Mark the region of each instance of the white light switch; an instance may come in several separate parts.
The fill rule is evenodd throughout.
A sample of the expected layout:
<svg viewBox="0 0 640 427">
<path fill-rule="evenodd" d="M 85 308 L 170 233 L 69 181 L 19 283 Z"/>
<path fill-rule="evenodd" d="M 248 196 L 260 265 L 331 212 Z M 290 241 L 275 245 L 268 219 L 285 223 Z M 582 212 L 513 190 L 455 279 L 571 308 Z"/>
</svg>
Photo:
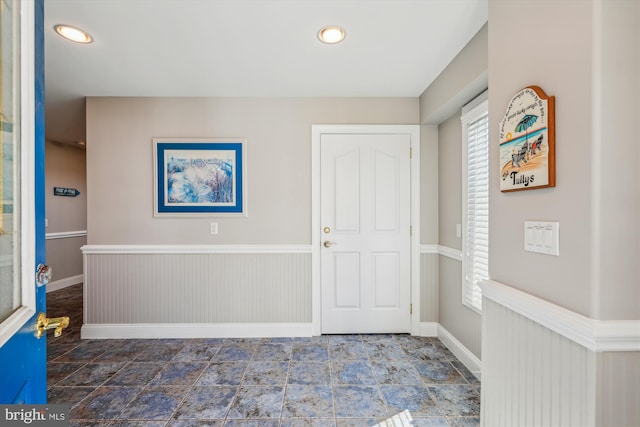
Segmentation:
<svg viewBox="0 0 640 427">
<path fill-rule="evenodd" d="M 527 251 L 551 255 L 559 256 L 559 222 L 524 221 L 524 249 Z"/>
<path fill-rule="evenodd" d="M 210 233 L 211 235 L 215 235 L 218 234 L 218 223 L 210 223 Z"/>
<path fill-rule="evenodd" d="M 462 233 L 461 224 L 456 224 L 456 237 L 459 238 L 461 237 Z"/>
</svg>

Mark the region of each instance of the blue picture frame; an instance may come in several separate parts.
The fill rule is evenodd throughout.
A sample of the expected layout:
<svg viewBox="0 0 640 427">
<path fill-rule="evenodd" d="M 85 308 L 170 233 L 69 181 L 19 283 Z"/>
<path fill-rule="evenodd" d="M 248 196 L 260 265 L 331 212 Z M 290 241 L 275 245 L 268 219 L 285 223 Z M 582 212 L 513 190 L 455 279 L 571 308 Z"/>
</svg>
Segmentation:
<svg viewBox="0 0 640 427">
<path fill-rule="evenodd" d="M 247 215 L 246 184 L 246 138 L 217 138 L 199 139 L 153 138 L 154 164 L 154 216 L 201 215 L 205 216 L 220 215 Z"/>
</svg>

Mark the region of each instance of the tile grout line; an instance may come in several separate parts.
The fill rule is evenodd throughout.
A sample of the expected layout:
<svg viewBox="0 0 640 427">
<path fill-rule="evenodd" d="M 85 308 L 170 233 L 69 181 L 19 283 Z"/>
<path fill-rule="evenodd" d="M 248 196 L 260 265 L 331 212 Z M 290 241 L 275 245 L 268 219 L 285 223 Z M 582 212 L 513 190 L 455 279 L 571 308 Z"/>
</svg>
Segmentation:
<svg viewBox="0 0 640 427">
<path fill-rule="evenodd" d="M 461 365 L 456 366 L 457 359 L 447 352 L 443 353 L 439 351 L 433 354 L 430 360 L 424 359 L 427 364 L 431 361 L 448 362 L 440 365 L 455 378 L 451 383 L 437 371 L 437 367 L 434 367 L 433 376 L 429 373 L 425 378 L 417 371 L 414 356 L 406 359 L 419 380 L 416 384 L 426 387 L 428 397 L 441 414 L 436 415 L 442 425 L 454 426 L 460 423 L 477 423 L 479 415 L 476 411 L 471 409 L 467 404 L 477 406 L 478 398 L 481 388 L 480 382 L 473 382 Z M 72 408 L 83 408 L 83 402 L 87 403 L 88 398 L 97 390 L 102 387 L 121 387 L 119 386 L 106 386 L 107 382 L 130 367 L 135 362 L 128 360 L 124 360 L 125 364 L 118 370 L 110 375 L 102 384 L 86 386 L 64 385 L 57 385 L 92 363 L 103 363 L 94 361 L 108 350 L 104 350 L 74 366 L 76 368 L 68 373 L 64 372 L 66 368 L 61 365 L 56 367 L 59 377 L 55 384 L 51 384 L 47 387 L 50 391 L 57 390 L 58 396 L 67 396 L 70 400 L 75 401 Z M 332 363 L 332 357 L 340 354 L 330 351 L 331 340 L 327 337 L 326 339 L 308 341 L 307 344 L 321 344 L 326 350 L 328 356 L 326 361 L 328 370 L 329 386 L 331 393 L 331 410 L 333 414 L 333 422 L 338 423 L 335 389 L 339 381 L 338 376 L 339 366 Z M 162 424 L 169 426 L 179 410 L 186 402 L 190 394 L 197 386 L 198 382 L 215 361 L 215 356 L 220 350 L 222 342 L 219 342 L 216 351 L 204 364 L 202 370 L 188 387 L 175 408 L 171 413 L 169 420 L 158 421 L 158 425 Z M 376 371 L 374 365 L 376 352 L 371 352 L 365 344 L 365 337 L 369 341 L 367 336 L 358 333 L 357 341 L 365 346 L 367 361 L 372 370 L 373 380 L 384 403 L 386 411 L 390 413 L 389 404 L 381 388 L 386 385 L 380 382 L 385 380 Z M 289 388 L 294 366 L 293 351 L 296 341 L 292 340 L 291 346 L 280 408 L 280 419 L 273 419 L 274 425 L 279 422 L 282 426 L 285 422 L 285 412 L 287 401 L 287 392 L 292 390 Z M 70 353 L 82 346 L 70 340 L 67 336 L 65 341 L 52 341 L 51 344 L 56 343 L 54 351 L 62 353 L 51 359 L 47 359 L 47 363 L 74 363 L 78 361 L 70 359 L 66 362 L 58 360 L 63 357 L 70 357 Z M 131 406 L 132 402 L 145 392 L 152 388 L 151 384 L 168 364 L 172 362 L 174 358 L 164 363 L 163 367 L 140 389 L 139 393 L 128 402 L 113 419 L 97 420 L 98 422 L 102 421 L 113 427 L 118 424 L 118 417 L 122 412 Z M 403 348 L 421 349 L 427 343 L 440 350 L 442 346 L 441 342 L 433 340 L 422 340 L 412 341 L 402 337 L 393 336 L 393 341 Z M 220 423 L 229 422 L 228 415 L 237 397 L 236 393 L 231 401 L 223 419 L 217 419 L 216 426 Z M 254 343 L 253 351 L 249 364 L 256 356 L 259 343 Z M 390 377 L 389 382 L 400 382 L 398 386 L 402 385 L 403 377 Z M 87 387 L 91 392 L 85 395 L 75 388 Z M 316 419 L 315 423 L 321 421 L 317 420 L 325 417 L 322 413 L 317 413 L 312 418 Z M 242 374 L 243 381 L 249 374 L 248 363 Z M 300 407 L 300 412 L 294 412 L 295 415 L 306 414 L 304 407 Z M 66 301 L 75 307 L 81 302 Z M 118 341 L 117 346 L 127 346 L 124 342 Z M 242 382 L 235 387 L 236 392 L 242 386 Z M 86 353 L 78 352 L 78 356 L 89 354 L 88 350 Z M 141 384 L 132 384 L 131 387 L 139 387 Z M 437 382 L 443 378 L 447 381 L 441 383 Z M 384 348 L 379 347 L 378 351 L 382 350 L 384 355 Z M 450 414 L 446 414 L 442 409 L 446 409 Z M 419 418 L 432 418 L 426 415 Z M 55 303 L 54 297 L 49 302 Z M 441 400 L 435 400 L 439 395 Z M 95 416 L 100 416 L 98 410 Z M 359 422 L 364 420 L 349 420 Z M 326 415 L 331 416 L 327 410 Z M 76 333 L 70 329 L 70 333 Z M 345 341 L 350 340 L 346 336 Z M 85 415 L 94 412 L 86 412 Z M 438 353 L 442 356 L 438 358 Z M 384 370 L 379 373 L 384 374 Z M 142 411 L 139 416 L 143 416 Z M 339 337 L 336 342 L 340 341 Z M 434 382 L 426 383 L 433 380 Z M 185 344 L 189 342 L 185 340 Z"/>
</svg>

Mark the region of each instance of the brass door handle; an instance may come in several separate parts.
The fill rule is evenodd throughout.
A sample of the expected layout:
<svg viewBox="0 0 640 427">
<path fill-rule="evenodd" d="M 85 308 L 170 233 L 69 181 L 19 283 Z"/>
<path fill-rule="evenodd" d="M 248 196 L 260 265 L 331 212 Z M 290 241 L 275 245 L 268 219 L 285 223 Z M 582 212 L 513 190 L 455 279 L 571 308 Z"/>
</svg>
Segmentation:
<svg viewBox="0 0 640 427">
<path fill-rule="evenodd" d="M 57 337 L 61 336 L 63 329 L 69 326 L 69 317 L 65 316 L 56 318 L 47 318 L 45 314 L 41 312 L 38 316 L 36 323 L 35 334 L 37 338 L 41 338 L 45 334 L 47 329 L 54 329 L 54 336 Z"/>
<path fill-rule="evenodd" d="M 324 241 L 323 246 L 327 248 L 328 248 L 333 245 L 335 245 L 338 243 L 328 241 Z"/>
</svg>

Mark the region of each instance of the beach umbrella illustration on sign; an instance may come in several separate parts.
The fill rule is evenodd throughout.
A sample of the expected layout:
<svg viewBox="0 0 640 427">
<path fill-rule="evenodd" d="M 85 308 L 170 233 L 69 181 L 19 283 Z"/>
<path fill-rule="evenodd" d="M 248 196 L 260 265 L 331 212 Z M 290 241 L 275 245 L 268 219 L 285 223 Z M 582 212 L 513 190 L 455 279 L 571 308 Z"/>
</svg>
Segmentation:
<svg viewBox="0 0 640 427">
<path fill-rule="evenodd" d="M 515 129 L 516 132 L 520 132 L 525 131 L 525 140 L 526 138 L 527 147 L 529 147 L 528 142 L 528 131 L 527 133 L 528 128 L 532 126 L 537 120 L 538 116 L 536 115 L 525 115 L 518 123 Z"/>
<path fill-rule="evenodd" d="M 525 115 L 518 123 L 515 129 L 516 132 L 520 132 L 525 131 L 534 124 L 537 120 L 538 116 L 536 115 Z"/>
</svg>

